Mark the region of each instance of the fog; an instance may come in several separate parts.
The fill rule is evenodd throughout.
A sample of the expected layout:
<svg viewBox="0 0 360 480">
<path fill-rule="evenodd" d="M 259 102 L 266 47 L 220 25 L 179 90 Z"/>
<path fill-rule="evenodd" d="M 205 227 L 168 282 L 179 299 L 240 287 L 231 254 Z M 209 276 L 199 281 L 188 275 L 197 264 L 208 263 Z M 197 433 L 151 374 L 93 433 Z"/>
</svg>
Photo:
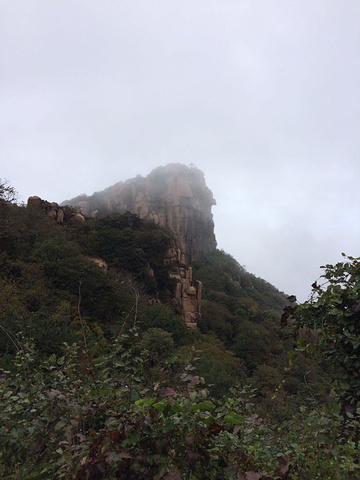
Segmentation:
<svg viewBox="0 0 360 480">
<path fill-rule="evenodd" d="M 0 155 L 0 177 L 9 179 L 25 203 L 30 194 L 58 202 L 84 193 L 89 194 L 140 174 L 145 176 L 158 166 L 176 162 L 195 165 L 202 170 L 217 202 L 213 210 L 218 247 L 231 254 L 252 273 L 267 280 L 278 288 L 303 300 L 309 296 L 311 283 L 320 275 L 319 265 L 340 261 L 342 251 L 354 256 L 360 255 L 360 140 L 360 5 L 359 1 L 305 0 L 298 2 L 287 0 L 173 0 L 59 1 L 13 0 L 0 3 Z"/>
</svg>

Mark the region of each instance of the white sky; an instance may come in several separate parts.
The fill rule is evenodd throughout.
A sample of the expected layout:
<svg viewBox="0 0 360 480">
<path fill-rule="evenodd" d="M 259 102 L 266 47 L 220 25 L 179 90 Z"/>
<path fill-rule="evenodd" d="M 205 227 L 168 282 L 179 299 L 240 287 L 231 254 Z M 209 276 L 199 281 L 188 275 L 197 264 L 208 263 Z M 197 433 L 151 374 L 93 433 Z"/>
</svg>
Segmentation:
<svg viewBox="0 0 360 480">
<path fill-rule="evenodd" d="M 171 162 L 193 163 L 205 172 L 207 183 L 218 203 L 213 210 L 218 247 L 231 254 L 251 272 L 303 300 L 309 296 L 311 283 L 321 274 L 319 265 L 341 260 L 341 251 L 360 257 L 360 0 L 0 0 L 0 177 L 9 179 L 24 201 L 32 194 L 58 203 L 81 193 L 89 194 Z"/>
</svg>

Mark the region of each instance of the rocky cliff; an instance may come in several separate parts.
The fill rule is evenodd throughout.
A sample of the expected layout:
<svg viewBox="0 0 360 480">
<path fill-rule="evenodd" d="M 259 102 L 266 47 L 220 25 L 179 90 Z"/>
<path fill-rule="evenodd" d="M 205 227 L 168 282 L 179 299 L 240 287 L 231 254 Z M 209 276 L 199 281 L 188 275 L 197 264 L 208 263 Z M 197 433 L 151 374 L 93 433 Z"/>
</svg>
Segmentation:
<svg viewBox="0 0 360 480">
<path fill-rule="evenodd" d="M 182 263 L 188 264 L 202 255 L 216 248 L 213 219 L 211 209 L 216 203 L 210 190 L 206 185 L 203 172 L 195 167 L 178 164 L 171 164 L 154 169 L 147 177 L 138 176 L 125 182 L 119 182 L 103 191 L 95 193 L 91 196 L 82 195 L 62 203 L 68 205 L 78 207 L 84 216 L 103 216 L 115 212 L 130 212 L 138 215 L 142 219 L 151 220 L 162 227 L 168 229 L 174 233 L 182 256 Z"/>
<path fill-rule="evenodd" d="M 43 212 L 60 224 L 68 220 L 73 223 L 84 223 L 87 217 L 102 217 L 116 212 L 121 213 L 129 212 L 138 216 L 142 219 L 152 221 L 175 234 L 173 244 L 166 253 L 163 263 L 170 267 L 169 277 L 174 280 L 173 302 L 188 327 L 195 328 L 201 315 L 201 301 L 202 287 L 201 282 L 193 280 L 190 263 L 216 248 L 216 242 L 211 208 L 216 203 L 210 190 L 206 185 L 203 172 L 194 167 L 180 164 L 171 164 L 153 170 L 146 178 L 139 176 L 125 182 L 120 182 L 101 192 L 95 193 L 91 196 L 82 195 L 64 202 L 60 206 L 35 196 L 28 198 L 28 208 Z M 102 259 L 91 259 L 101 267 Z M 154 275 L 150 267 L 148 275 Z"/>
</svg>

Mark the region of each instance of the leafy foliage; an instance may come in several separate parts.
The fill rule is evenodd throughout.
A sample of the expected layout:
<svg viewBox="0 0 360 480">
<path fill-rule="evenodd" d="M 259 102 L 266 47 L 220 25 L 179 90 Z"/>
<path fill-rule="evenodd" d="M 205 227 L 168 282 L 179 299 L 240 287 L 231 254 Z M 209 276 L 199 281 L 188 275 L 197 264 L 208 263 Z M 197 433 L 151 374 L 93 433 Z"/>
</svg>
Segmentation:
<svg viewBox="0 0 360 480">
<path fill-rule="evenodd" d="M 0 201 L 12 202 L 12 203 L 16 201 L 18 196 L 16 189 L 12 186 L 8 180 L 0 178 Z"/>
<path fill-rule="evenodd" d="M 188 331 L 182 319 L 177 315 L 174 312 L 170 307 L 162 304 L 159 304 L 150 306 L 140 315 L 139 320 L 140 324 L 144 330 L 148 330 L 150 328 L 159 328 L 173 335 L 174 341 L 178 346 L 185 343 L 188 336 Z"/>
<path fill-rule="evenodd" d="M 297 308 L 294 313 L 295 320 L 298 327 L 305 327 L 313 331 L 317 332 L 319 349 L 326 359 L 329 365 L 333 367 L 336 380 L 336 386 L 342 399 L 348 404 L 360 407 L 360 377 L 355 373 L 360 371 L 360 258 L 347 257 L 343 254 L 346 260 L 335 265 L 327 265 L 323 267 L 325 272 L 322 276 L 324 283 L 319 285 L 316 281 L 312 286 L 313 292 L 311 299 Z"/>
<path fill-rule="evenodd" d="M 358 316 L 359 262 L 350 257 L 343 264 L 325 266 L 325 285 L 314 284 L 314 295 L 311 301 L 297 308 L 286 307 L 288 317 L 295 312 L 297 327 L 284 343 L 280 340 L 278 324 L 286 297 L 266 282 L 250 274 L 229 255 L 216 250 L 194 265 L 195 276 L 205 285 L 202 315 L 198 331 L 189 331 L 171 305 L 172 284 L 163 256 L 173 241 L 171 234 L 130 214 L 86 221 L 83 225 L 65 224 L 62 228 L 46 216 L 0 199 L 0 476 L 5 479 L 165 479 L 169 480 L 224 479 L 234 480 L 325 479 L 359 479 L 359 422 L 355 404 L 358 399 L 357 376 L 350 374 L 358 370 Z M 311 357 L 314 346 L 307 334 L 300 334 L 298 326 L 307 326 L 318 341 L 318 358 Z M 339 378 L 336 393 L 332 392 L 327 377 L 335 372 Z M 352 411 L 340 411 L 351 402 Z M 106 270 L 96 263 L 106 262 Z M 291 349 L 296 339 L 297 351 Z M 318 365 L 324 364 L 325 375 Z"/>
<path fill-rule="evenodd" d="M 254 412 L 253 391 L 248 388 L 237 388 L 220 402 L 212 399 L 190 363 L 180 373 L 172 376 L 172 385 L 149 382 L 139 350 L 147 343 L 148 337 L 140 340 L 137 330 L 131 328 L 128 333 L 116 338 L 99 359 L 78 345 L 65 346 L 64 355 L 60 357 L 54 355 L 40 362 L 32 345 L 24 344 L 18 353 L 16 363 L 17 370 L 0 382 L 0 473 L 4 479 L 52 478 L 77 479 L 213 479 L 264 478 L 271 479 L 340 478 L 356 479 L 359 471 L 357 446 L 351 438 L 341 439 L 341 419 L 338 413 L 327 413 L 302 409 L 289 421 L 278 427 L 269 425 Z"/>
</svg>

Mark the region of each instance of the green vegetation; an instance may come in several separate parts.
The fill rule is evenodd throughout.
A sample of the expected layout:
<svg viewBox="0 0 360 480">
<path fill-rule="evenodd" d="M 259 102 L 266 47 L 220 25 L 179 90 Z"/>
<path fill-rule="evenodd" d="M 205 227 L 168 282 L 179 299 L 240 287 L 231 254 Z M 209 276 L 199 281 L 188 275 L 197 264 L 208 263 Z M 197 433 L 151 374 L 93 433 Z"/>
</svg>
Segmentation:
<svg viewBox="0 0 360 480">
<path fill-rule="evenodd" d="M 188 330 L 174 308 L 172 300 L 173 285 L 163 256 L 173 241 L 171 234 L 130 214 L 60 226 L 40 212 L 11 204 L 7 196 L 12 190 L 0 191 L 0 477 L 8 480 L 53 479 L 79 480 L 116 479 L 200 480 L 351 479 L 359 478 L 359 316 L 360 260 L 349 257 L 344 263 L 325 267 L 325 285 L 313 284 L 314 299 L 300 306 L 287 305 L 280 320 L 286 297 L 266 282 L 247 272 L 231 256 L 216 250 L 193 265 L 194 276 L 203 283 L 202 318 L 196 331 Z"/>
<path fill-rule="evenodd" d="M 334 378 L 336 390 L 345 404 L 352 405 L 354 412 L 360 405 L 360 259 L 344 255 L 346 261 L 333 265 L 328 264 L 322 268 L 326 271 L 322 277 L 325 283 L 318 285 L 317 281 L 313 285 L 313 295 L 311 300 L 296 308 L 294 314 L 296 321 L 296 327 L 306 327 L 309 333 L 317 331 L 318 337 L 317 350 L 332 369 L 331 374 Z M 313 346 L 302 339 L 300 346 L 305 350 Z"/>
</svg>

